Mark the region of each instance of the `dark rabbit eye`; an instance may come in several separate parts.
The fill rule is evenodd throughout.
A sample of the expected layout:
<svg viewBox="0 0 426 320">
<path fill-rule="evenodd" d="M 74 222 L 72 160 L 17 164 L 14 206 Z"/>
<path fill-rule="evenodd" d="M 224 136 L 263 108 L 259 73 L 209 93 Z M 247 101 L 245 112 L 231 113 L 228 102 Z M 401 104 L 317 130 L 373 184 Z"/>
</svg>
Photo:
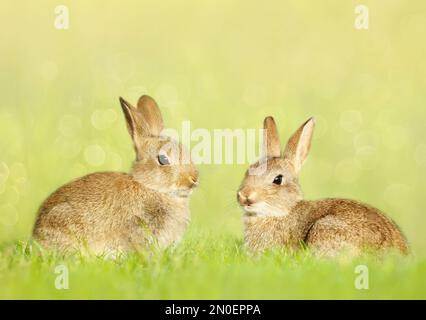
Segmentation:
<svg viewBox="0 0 426 320">
<path fill-rule="evenodd" d="M 167 156 L 163 154 L 159 154 L 161 155 L 158 155 L 158 162 L 162 165 L 168 165 L 170 164 L 169 160 Z"/>
<path fill-rule="evenodd" d="M 273 181 L 274 184 L 280 185 L 282 184 L 282 180 L 283 176 L 281 174 L 277 176 L 276 176 Z"/>
</svg>

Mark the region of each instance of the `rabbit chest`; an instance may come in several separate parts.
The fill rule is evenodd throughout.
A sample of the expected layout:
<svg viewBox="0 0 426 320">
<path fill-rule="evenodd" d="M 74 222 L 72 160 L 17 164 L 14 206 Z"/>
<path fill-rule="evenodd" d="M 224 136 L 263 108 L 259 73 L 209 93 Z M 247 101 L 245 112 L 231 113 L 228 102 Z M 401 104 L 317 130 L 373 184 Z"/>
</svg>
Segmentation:
<svg viewBox="0 0 426 320">
<path fill-rule="evenodd" d="M 162 199 L 153 203 L 145 203 L 142 214 L 142 218 L 145 222 L 148 228 L 149 232 L 154 237 L 154 241 L 161 247 L 165 247 L 179 241 L 182 237 L 190 221 L 190 212 L 187 199 L 174 199 L 175 197 L 166 198 L 162 196 Z"/>
<path fill-rule="evenodd" d="M 284 247 L 296 249 L 300 247 L 300 243 L 303 238 L 304 229 L 300 227 L 298 220 L 291 217 L 263 217 L 255 216 L 253 217 L 244 217 L 245 235 L 245 242 L 249 249 L 257 251 L 260 250 L 270 249 L 276 247 Z"/>
</svg>

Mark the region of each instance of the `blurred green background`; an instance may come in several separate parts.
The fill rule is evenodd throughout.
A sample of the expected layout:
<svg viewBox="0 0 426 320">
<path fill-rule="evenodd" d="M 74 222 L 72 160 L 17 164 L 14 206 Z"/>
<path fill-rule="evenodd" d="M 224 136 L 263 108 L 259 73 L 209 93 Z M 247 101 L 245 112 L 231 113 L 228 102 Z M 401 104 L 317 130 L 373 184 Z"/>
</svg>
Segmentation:
<svg viewBox="0 0 426 320">
<path fill-rule="evenodd" d="M 426 1 L 361 1 L 370 8 L 369 30 L 356 30 L 354 26 L 356 1 L 208 1 L 36 1 L 7 1 L 0 2 L 1 40 L 0 71 L 0 242 L 29 239 L 37 210 L 42 200 L 63 183 L 90 172 L 108 170 L 128 171 L 134 155 L 118 101 L 119 95 L 134 103 L 141 94 L 151 94 L 160 105 L 167 126 L 180 130 L 182 120 L 191 120 L 192 128 L 259 128 L 265 115 L 275 115 L 283 142 L 307 117 L 316 116 L 317 124 L 312 150 L 301 176 L 301 182 L 306 198 L 345 197 L 365 201 L 387 212 L 401 227 L 407 236 L 416 255 L 426 256 L 426 240 L 423 230 L 426 226 L 424 186 L 426 163 L 425 119 L 426 87 Z M 235 193 L 247 165 L 224 165 L 200 165 L 201 185 L 192 198 L 193 229 L 221 236 L 242 237 L 241 214 L 235 203 Z M 59 3 L 69 7 L 69 30 L 56 30 L 54 9 Z"/>
</svg>

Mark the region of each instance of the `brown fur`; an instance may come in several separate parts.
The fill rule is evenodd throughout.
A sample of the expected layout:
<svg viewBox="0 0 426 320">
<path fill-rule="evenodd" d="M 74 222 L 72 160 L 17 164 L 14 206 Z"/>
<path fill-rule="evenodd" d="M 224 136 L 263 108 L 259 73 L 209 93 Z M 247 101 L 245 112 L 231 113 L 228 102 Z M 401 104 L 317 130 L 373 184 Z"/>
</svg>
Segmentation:
<svg viewBox="0 0 426 320">
<path fill-rule="evenodd" d="M 285 149 L 282 157 L 267 158 L 267 171 L 252 175 L 247 173 L 238 193 L 238 199 L 245 212 L 244 220 L 245 230 L 245 242 L 249 249 L 256 251 L 277 247 L 284 247 L 297 250 L 302 244 L 306 245 L 316 254 L 322 256 L 334 256 L 346 250 L 359 254 L 367 251 L 382 252 L 395 249 L 404 254 L 408 254 L 408 246 L 406 240 L 396 224 L 377 209 L 365 204 L 356 201 L 343 199 L 326 199 L 314 201 L 303 200 L 298 180 L 299 171 L 309 151 L 314 125 L 312 118 L 302 125 L 290 139 Z M 278 185 L 271 183 L 278 174 L 283 176 L 282 184 Z M 260 166 L 260 162 L 253 165 L 252 169 Z M 274 129 L 271 134 L 276 134 Z M 265 130 L 269 129 L 265 124 Z M 279 141 L 275 137 L 273 141 Z"/>
<path fill-rule="evenodd" d="M 311 248 L 315 254 L 333 256 L 345 250 L 355 250 L 355 253 L 359 253 L 363 250 L 372 250 L 377 251 L 397 249 L 404 254 L 408 254 L 408 247 L 405 239 L 394 222 L 389 219 L 378 210 L 370 206 L 352 200 L 342 199 L 325 199 L 316 201 L 299 201 L 288 216 L 278 217 L 244 216 L 245 228 L 245 241 L 248 247 L 256 251 L 277 247 L 286 247 L 297 250 L 303 243 Z"/>
<path fill-rule="evenodd" d="M 169 139 L 159 137 L 162 127 L 161 114 L 153 99 L 144 95 L 138 102 L 138 109 L 133 108 L 121 98 L 121 102 L 130 134 L 134 142 L 137 158 L 130 174 L 109 172 L 93 173 L 64 185 L 48 197 L 40 208 L 33 232 L 34 238 L 44 246 L 66 252 L 72 252 L 86 248 L 90 251 L 100 254 L 141 249 L 153 242 L 163 247 L 178 241 L 182 236 L 190 219 L 189 202 L 190 191 L 197 184 L 198 173 L 192 163 L 181 163 L 182 155 L 185 151 L 181 145 Z M 171 165 L 159 165 L 157 158 L 159 153 L 167 151 L 170 144 L 181 154 L 168 154 Z"/>
</svg>

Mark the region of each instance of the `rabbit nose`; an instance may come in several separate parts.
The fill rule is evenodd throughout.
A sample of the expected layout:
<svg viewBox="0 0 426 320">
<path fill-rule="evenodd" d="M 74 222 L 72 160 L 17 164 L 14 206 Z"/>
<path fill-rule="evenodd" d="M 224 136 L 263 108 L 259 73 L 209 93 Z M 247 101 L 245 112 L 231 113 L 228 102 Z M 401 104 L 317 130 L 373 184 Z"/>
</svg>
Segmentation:
<svg viewBox="0 0 426 320">
<path fill-rule="evenodd" d="M 249 205 L 255 203 L 256 201 L 257 196 L 257 192 L 256 191 L 252 191 L 248 192 L 239 191 L 238 193 L 238 197 L 240 201 L 240 203 Z"/>
</svg>

